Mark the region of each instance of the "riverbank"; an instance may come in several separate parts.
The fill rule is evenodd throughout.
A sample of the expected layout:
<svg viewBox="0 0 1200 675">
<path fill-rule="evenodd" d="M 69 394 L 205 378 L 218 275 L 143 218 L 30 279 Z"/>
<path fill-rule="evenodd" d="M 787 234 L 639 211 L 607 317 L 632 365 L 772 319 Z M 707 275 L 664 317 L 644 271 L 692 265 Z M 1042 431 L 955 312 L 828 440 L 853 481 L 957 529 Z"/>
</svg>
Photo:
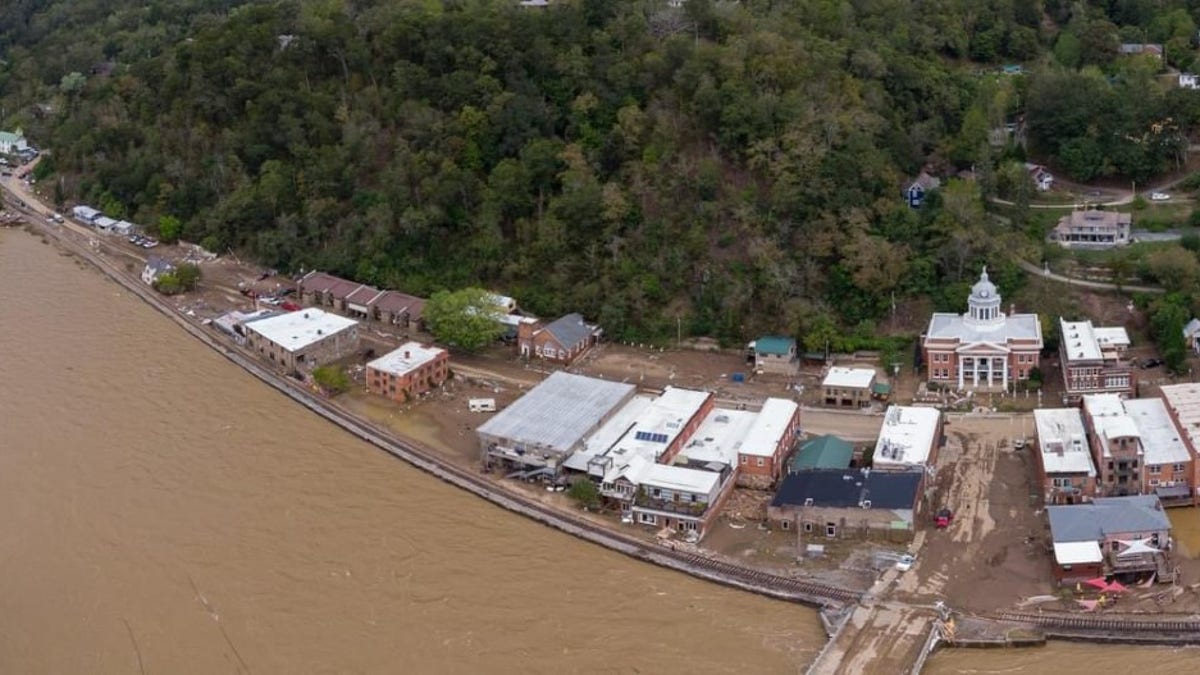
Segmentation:
<svg viewBox="0 0 1200 675">
<path fill-rule="evenodd" d="M 227 344 L 169 305 L 152 289 L 114 266 L 57 229 L 38 223 L 35 227 L 84 261 L 89 263 L 131 293 L 170 319 L 189 334 L 276 390 L 352 434 L 432 475 L 504 508 L 583 539 L 641 560 L 687 573 L 700 578 L 774 598 L 818 607 L 835 606 L 856 601 L 860 593 L 849 589 L 813 581 L 783 577 L 686 552 L 665 548 L 656 550 L 641 539 L 608 530 L 573 514 L 552 509 L 525 495 L 505 490 L 483 476 L 464 470 L 414 439 L 400 438 L 365 420 L 353 416 L 331 401 L 315 394 L 292 380 L 274 373 L 232 344 Z"/>
<path fill-rule="evenodd" d="M 222 354 L 252 375 L 358 437 L 444 480 L 503 507 L 584 539 L 641 560 L 688 573 L 697 577 L 775 598 L 819 606 L 848 604 L 858 599 L 858 593 L 833 587 L 840 595 L 831 598 L 828 585 L 814 587 L 813 583 L 764 573 L 748 568 L 657 547 L 643 540 L 599 527 L 572 514 L 549 509 L 539 502 L 503 489 L 487 478 L 450 463 L 415 439 L 398 438 L 366 420 L 356 418 L 331 401 L 315 396 L 289 379 L 279 376 L 178 311 L 150 289 L 121 269 L 53 226 L 36 221 L 31 228 L 58 241 L 62 246 L 90 264 L 183 328 L 207 346 Z M 1166 641 L 1176 644 L 1196 643 L 1197 636 L 1180 635 L 1164 624 Z M 1088 625 L 1081 628 L 1085 640 L 1089 634 L 1100 640 L 1110 628 L 1099 625 Z"/>
</svg>

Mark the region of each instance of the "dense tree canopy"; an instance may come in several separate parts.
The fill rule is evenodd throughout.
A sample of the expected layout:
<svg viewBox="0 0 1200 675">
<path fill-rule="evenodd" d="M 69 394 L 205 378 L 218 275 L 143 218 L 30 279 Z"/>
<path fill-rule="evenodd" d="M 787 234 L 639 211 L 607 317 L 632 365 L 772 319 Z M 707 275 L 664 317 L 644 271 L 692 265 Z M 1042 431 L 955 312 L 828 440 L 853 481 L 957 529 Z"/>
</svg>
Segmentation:
<svg viewBox="0 0 1200 675">
<path fill-rule="evenodd" d="M 476 284 L 501 290 L 540 315 L 582 311 L 616 337 L 673 337 L 678 320 L 690 332 L 734 340 L 759 331 L 819 332 L 828 322 L 851 328 L 885 316 L 897 296 L 931 295 L 937 305 L 956 309 L 978 264 L 1010 248 L 983 216 L 980 195 L 997 188 L 1023 151 L 989 145 L 993 132 L 1025 113 L 1032 149 L 1080 177 L 1121 173 L 1139 177 L 1167 167 L 1200 114 L 1197 92 L 1168 90 L 1156 80 L 1157 65 L 1117 57 L 1117 45 L 1134 37 L 1166 43 L 1168 62 L 1191 66 L 1197 4 L 1180 0 L 1072 3 L 1061 0 L 954 0 L 859 2 L 840 0 L 689 0 L 679 9 L 662 0 L 557 0 L 547 9 L 520 8 L 514 0 L 138 0 L 15 0 L 0 7 L 0 125 L 22 126 L 37 144 L 53 149 L 58 193 L 220 250 L 239 249 L 278 269 L 318 268 L 422 295 Z M 928 163 L 945 175 L 974 167 L 978 182 L 953 182 L 915 211 L 900 199 L 906 181 Z M 998 76 L 997 65 L 1025 61 L 1027 76 Z"/>
</svg>

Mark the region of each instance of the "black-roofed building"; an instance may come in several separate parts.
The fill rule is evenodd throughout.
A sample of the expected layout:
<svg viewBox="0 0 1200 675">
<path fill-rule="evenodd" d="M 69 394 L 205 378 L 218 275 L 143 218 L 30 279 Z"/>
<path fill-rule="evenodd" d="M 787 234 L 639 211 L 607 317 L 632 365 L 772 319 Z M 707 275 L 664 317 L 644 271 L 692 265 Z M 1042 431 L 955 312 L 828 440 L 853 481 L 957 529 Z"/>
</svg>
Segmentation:
<svg viewBox="0 0 1200 675">
<path fill-rule="evenodd" d="M 768 520 L 782 529 L 802 528 L 805 534 L 821 537 L 838 538 L 863 534 L 871 530 L 912 531 L 920 508 L 924 473 L 920 470 L 904 471 L 872 471 L 868 469 L 813 469 L 797 471 L 785 477 L 768 509 Z"/>
<path fill-rule="evenodd" d="M 583 355 L 600 339 L 602 332 L 599 327 L 586 323 L 580 314 L 572 313 L 564 316 L 546 325 L 535 323 L 523 323 L 518 326 L 518 345 L 519 353 L 522 358 L 534 358 L 557 362 L 566 365 Z"/>
</svg>

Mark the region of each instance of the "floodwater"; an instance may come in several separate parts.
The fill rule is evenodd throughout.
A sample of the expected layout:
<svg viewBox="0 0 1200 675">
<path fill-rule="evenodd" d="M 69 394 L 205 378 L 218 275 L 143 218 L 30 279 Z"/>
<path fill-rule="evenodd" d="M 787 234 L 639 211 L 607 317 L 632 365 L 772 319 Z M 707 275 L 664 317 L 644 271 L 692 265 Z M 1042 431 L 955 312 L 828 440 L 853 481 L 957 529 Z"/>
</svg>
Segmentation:
<svg viewBox="0 0 1200 675">
<path fill-rule="evenodd" d="M 0 232 L 0 430 L 0 673 L 283 673 L 502 672 L 801 673 L 824 640 L 814 611 L 703 583 L 617 555 L 509 514 L 410 468 L 301 409 L 190 338 L 113 283 L 22 231 Z M 1038 650 L 945 650 L 929 661 L 926 673 L 1092 673 L 1099 662 L 1109 671 L 1191 672 L 1200 668 L 1200 651 L 1059 643 Z"/>
<path fill-rule="evenodd" d="M 436 480 L 347 435 L 242 372 L 96 272 L 20 230 L 0 230 L 0 434 L 0 673 L 285 673 L 504 672 L 797 673 L 812 659 L 825 640 L 813 610 L 707 584 L 615 554 L 510 514 Z"/>
</svg>

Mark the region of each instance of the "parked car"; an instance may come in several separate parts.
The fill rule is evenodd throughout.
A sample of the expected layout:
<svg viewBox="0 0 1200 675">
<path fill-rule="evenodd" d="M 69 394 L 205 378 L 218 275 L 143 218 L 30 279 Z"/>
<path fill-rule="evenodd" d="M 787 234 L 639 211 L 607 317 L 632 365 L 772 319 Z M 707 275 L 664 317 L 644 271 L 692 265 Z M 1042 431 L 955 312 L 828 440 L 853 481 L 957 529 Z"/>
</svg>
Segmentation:
<svg viewBox="0 0 1200 675">
<path fill-rule="evenodd" d="M 1154 368 L 1160 366 L 1164 364 L 1164 360 L 1157 358 L 1148 358 L 1143 361 L 1141 365 L 1142 369 L 1147 369 Z"/>
<path fill-rule="evenodd" d="M 1153 201 L 1168 201 L 1171 197 L 1169 194 L 1160 192 L 1155 192 L 1150 195 L 1150 199 Z"/>
<path fill-rule="evenodd" d="M 915 562 L 915 557 L 909 554 L 905 554 L 900 557 L 895 566 L 898 571 L 905 572 L 910 570 Z"/>
<path fill-rule="evenodd" d="M 944 507 L 938 511 L 935 517 L 935 524 L 938 529 L 944 529 L 948 527 L 953 520 L 953 512 L 948 508 Z"/>
</svg>

